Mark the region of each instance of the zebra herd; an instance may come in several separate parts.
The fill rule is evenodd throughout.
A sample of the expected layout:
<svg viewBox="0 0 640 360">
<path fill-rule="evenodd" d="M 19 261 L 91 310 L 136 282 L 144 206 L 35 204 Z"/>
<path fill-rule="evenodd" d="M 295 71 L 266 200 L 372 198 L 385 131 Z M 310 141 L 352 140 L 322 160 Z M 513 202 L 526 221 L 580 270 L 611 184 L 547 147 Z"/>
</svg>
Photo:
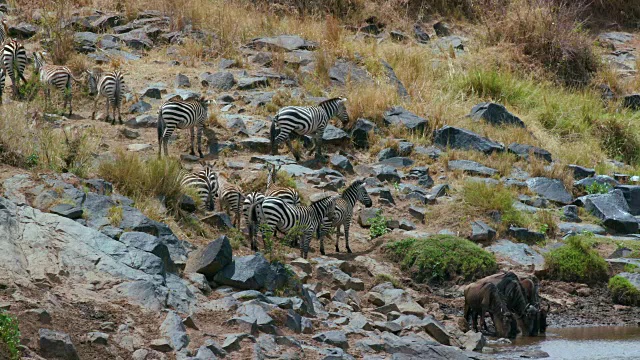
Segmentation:
<svg viewBox="0 0 640 360">
<path fill-rule="evenodd" d="M 343 226 L 347 252 L 352 253 L 349 243 L 349 233 L 353 212 L 356 202 L 360 202 L 366 207 L 372 206 L 372 201 L 365 188 L 363 180 L 355 180 L 339 195 L 327 195 L 306 206 L 300 204 L 300 195 L 295 188 L 274 185 L 279 167 L 268 163 L 267 185 L 264 193 L 258 192 L 243 193 L 239 186 L 231 184 L 221 176 L 209 165 L 204 165 L 202 169 L 192 173 L 182 174 L 182 184 L 196 189 L 201 200 L 204 210 L 213 211 L 217 200 L 221 209 L 234 218 L 233 225 L 240 230 L 241 219 L 240 214 L 242 210 L 252 250 L 258 250 L 256 238 L 258 230 L 262 233 L 263 241 L 267 233 L 274 234 L 278 232 L 285 234 L 295 231 L 301 238 L 299 244 L 302 258 L 307 257 L 311 240 L 315 234 L 320 243 L 320 253 L 325 254 L 323 238 L 330 233 L 332 229 L 336 228 L 336 252 L 339 252 L 339 230 Z"/>
</svg>

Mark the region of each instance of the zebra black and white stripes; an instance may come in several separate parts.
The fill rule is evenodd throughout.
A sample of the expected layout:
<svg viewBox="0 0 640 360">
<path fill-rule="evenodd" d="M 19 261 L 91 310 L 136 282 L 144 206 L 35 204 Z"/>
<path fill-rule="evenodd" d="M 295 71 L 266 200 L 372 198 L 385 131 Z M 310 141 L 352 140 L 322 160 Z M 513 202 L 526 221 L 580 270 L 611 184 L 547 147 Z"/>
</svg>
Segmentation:
<svg viewBox="0 0 640 360">
<path fill-rule="evenodd" d="M 4 45 L 5 41 L 9 38 L 7 24 L 6 19 L 2 19 L 1 21 L 0 19 L 0 44 Z"/>
<path fill-rule="evenodd" d="M 0 66 L 0 107 L 2 104 L 3 95 L 5 84 L 5 72 L 4 67 Z"/>
<path fill-rule="evenodd" d="M 325 129 L 330 119 L 335 116 L 339 117 L 344 126 L 349 120 L 348 115 L 345 105 L 347 98 L 333 98 L 322 102 L 316 106 L 305 107 L 293 106 L 284 107 L 278 111 L 273 120 L 270 132 L 270 136 L 272 151 L 272 155 L 276 155 L 278 146 L 282 141 L 286 142 L 289 149 L 294 155 L 297 161 L 301 158 L 293 149 L 291 142 L 290 135 L 293 132 L 299 135 L 313 135 L 317 158 L 321 157 L 322 153 L 322 138 Z"/>
<path fill-rule="evenodd" d="M 332 226 L 336 228 L 336 252 L 339 252 L 339 241 L 340 227 L 343 226 L 347 252 L 352 253 L 349 244 L 349 234 L 353 213 L 353 209 L 357 201 L 360 202 L 368 208 L 372 206 L 372 201 L 365 188 L 363 180 L 355 180 L 343 191 L 341 195 L 336 201 L 335 215 Z M 322 237 L 320 243 L 320 251 L 324 256 L 324 242 Z"/>
<path fill-rule="evenodd" d="M 208 106 L 210 102 L 203 97 L 184 100 L 179 96 L 174 96 L 162 105 L 158 112 L 158 122 L 157 126 L 159 147 L 159 156 L 162 156 L 162 151 L 164 147 L 165 156 L 168 156 L 168 141 L 176 128 L 181 129 L 189 129 L 191 138 L 191 147 L 190 154 L 195 156 L 194 145 L 194 128 L 197 127 L 198 150 L 200 158 L 204 157 L 201 147 L 202 135 L 208 116 Z"/>
<path fill-rule="evenodd" d="M 204 208 L 209 211 L 214 211 L 216 199 L 218 196 L 219 186 L 217 174 L 211 166 L 205 166 L 202 170 L 192 173 L 183 175 L 182 185 L 192 187 L 196 190 Z"/>
<path fill-rule="evenodd" d="M 258 203 L 264 201 L 265 195 L 259 192 L 255 191 L 244 196 L 243 206 L 242 209 L 246 225 L 248 230 L 251 247 L 252 250 L 256 251 L 258 250 L 256 242 L 257 227 L 257 223 L 251 217 L 251 209 Z"/>
<path fill-rule="evenodd" d="M 37 73 L 39 74 L 40 82 L 45 85 L 45 100 L 49 102 L 50 96 L 50 86 L 54 87 L 59 90 L 64 92 L 64 102 L 63 109 L 66 108 L 68 102 L 69 107 L 69 115 L 72 115 L 72 80 L 78 81 L 72 74 L 68 67 L 56 65 L 47 65 L 44 61 L 44 53 L 34 53 L 34 67 Z"/>
<path fill-rule="evenodd" d="M 268 172 L 266 189 L 265 196 L 270 197 L 276 197 L 280 198 L 284 200 L 291 205 L 296 205 L 296 206 L 300 204 L 300 195 L 298 191 L 290 187 L 277 186 L 276 183 L 277 173 L 281 167 L 279 166 L 277 167 L 271 164 L 267 164 L 268 168 Z"/>
<path fill-rule="evenodd" d="M 330 231 L 334 219 L 336 196 L 324 198 L 314 202 L 309 206 L 293 206 L 287 203 L 282 199 L 274 197 L 265 197 L 263 201 L 257 203 L 251 210 L 251 217 L 256 220 L 258 224 L 262 224 L 273 231 L 277 230 L 286 234 L 294 229 L 300 232 L 302 239 L 300 242 L 301 254 L 302 258 L 307 258 L 311 239 L 316 232 L 321 236 Z M 263 233 L 264 239 L 264 228 Z"/>
<path fill-rule="evenodd" d="M 21 80 L 25 83 L 27 82 L 24 76 L 24 71 L 26 67 L 28 60 L 26 51 L 21 43 L 14 39 L 7 42 L 3 47 L 2 60 L 2 64 L 6 73 L 12 81 L 12 88 L 14 97 L 18 95 L 19 81 Z"/>
<path fill-rule="evenodd" d="M 125 83 L 123 74 L 119 70 L 103 73 L 98 70 L 87 70 L 88 80 L 91 96 L 95 96 L 92 115 L 92 121 L 95 117 L 97 104 L 100 97 L 106 98 L 106 120 L 109 121 L 109 107 L 112 106 L 113 110 L 113 115 L 111 125 L 115 124 L 116 114 L 117 109 L 119 123 L 122 124 L 121 113 L 121 106 L 123 102 L 125 89 Z"/>
<path fill-rule="evenodd" d="M 241 218 L 242 218 L 241 213 L 243 209 L 244 197 L 242 190 L 239 186 L 229 183 L 223 179 L 219 179 L 219 192 L 218 192 L 221 210 L 226 212 L 232 219 L 234 226 L 238 229 L 240 228 Z"/>
</svg>

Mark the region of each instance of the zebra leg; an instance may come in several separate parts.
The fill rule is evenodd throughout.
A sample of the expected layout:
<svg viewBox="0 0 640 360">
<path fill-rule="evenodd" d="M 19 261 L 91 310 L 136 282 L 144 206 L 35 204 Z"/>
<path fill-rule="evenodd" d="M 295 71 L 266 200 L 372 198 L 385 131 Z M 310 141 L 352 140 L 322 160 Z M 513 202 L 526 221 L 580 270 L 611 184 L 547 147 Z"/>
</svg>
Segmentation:
<svg viewBox="0 0 640 360">
<path fill-rule="evenodd" d="M 69 86 L 69 90 L 68 96 L 69 100 L 69 116 L 73 115 L 72 114 L 72 87 L 71 82 L 70 80 Z"/>
<path fill-rule="evenodd" d="M 167 158 L 169 156 L 168 151 L 168 137 L 164 137 L 164 135 L 162 140 L 163 142 L 164 153 Z"/>
<path fill-rule="evenodd" d="M 305 259 L 307 258 L 309 249 L 310 242 L 313 234 L 313 232 L 305 231 L 303 234 L 303 238 L 300 242 L 301 250 L 301 257 Z"/>
<path fill-rule="evenodd" d="M 296 160 L 296 161 L 300 161 L 300 155 L 296 152 L 294 150 L 292 145 L 291 140 L 290 138 L 287 138 L 286 143 L 288 147 L 290 152 L 292 153 Z"/>
<path fill-rule="evenodd" d="M 322 139 L 322 135 L 324 131 L 320 132 L 319 130 L 316 134 L 316 136 L 314 138 L 315 142 L 316 152 L 315 158 L 317 159 L 321 159 L 323 158 L 322 151 L 323 142 Z"/>
<path fill-rule="evenodd" d="M 348 253 L 352 253 L 352 250 L 350 249 L 349 242 L 349 232 L 350 228 L 351 218 L 347 218 L 344 224 L 343 223 L 345 241 L 346 243 L 346 248 Z"/>
<path fill-rule="evenodd" d="M 198 127 L 197 136 L 197 140 L 199 157 L 202 158 L 204 157 L 202 151 L 202 143 L 203 127 L 204 129 L 203 125 L 199 126 Z"/>
<path fill-rule="evenodd" d="M 320 253 L 323 255 L 325 255 L 324 240 L 324 234 L 319 233 L 318 235 L 320 246 Z"/>
<path fill-rule="evenodd" d="M 96 95 L 95 100 L 94 98 L 94 103 L 91 118 L 93 120 L 95 120 L 96 111 L 97 105 L 97 103 L 99 99 L 99 95 Z"/>
<path fill-rule="evenodd" d="M 194 144 L 195 138 L 195 134 L 194 127 L 192 127 L 190 128 L 190 132 L 191 146 L 190 155 L 194 155 L 195 157 Z"/>
<path fill-rule="evenodd" d="M 117 107 L 118 117 L 118 119 L 121 126 L 123 123 L 121 116 L 121 102 L 119 102 L 116 107 Z M 115 110 L 114 112 L 114 118 L 115 116 Z"/>
<path fill-rule="evenodd" d="M 336 238 L 335 249 L 338 254 L 340 252 L 339 247 L 339 237 L 341 224 L 338 224 L 336 227 L 336 235 L 335 233 Z"/>
</svg>

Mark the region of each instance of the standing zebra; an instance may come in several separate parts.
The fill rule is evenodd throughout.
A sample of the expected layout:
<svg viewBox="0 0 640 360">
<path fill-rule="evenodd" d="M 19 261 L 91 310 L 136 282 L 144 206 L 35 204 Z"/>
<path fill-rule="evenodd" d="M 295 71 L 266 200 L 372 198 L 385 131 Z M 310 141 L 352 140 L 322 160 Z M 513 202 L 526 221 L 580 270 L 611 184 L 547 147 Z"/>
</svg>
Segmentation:
<svg viewBox="0 0 640 360">
<path fill-rule="evenodd" d="M 27 82 L 24 76 L 24 71 L 26 67 L 28 60 L 26 51 L 23 45 L 13 38 L 3 46 L 2 63 L 6 73 L 12 81 L 12 88 L 14 97 L 18 95 L 18 90 L 19 80 L 22 80 L 25 84 Z"/>
<path fill-rule="evenodd" d="M 245 221 L 248 231 L 252 250 L 257 251 L 256 236 L 257 231 L 257 227 L 255 222 L 251 220 L 251 208 L 257 204 L 265 199 L 265 195 L 259 192 L 255 191 L 245 195 L 244 198 L 242 209 Z"/>
<path fill-rule="evenodd" d="M 162 157 L 162 149 L 164 148 L 165 156 L 168 156 L 168 140 L 176 128 L 181 129 L 189 128 L 191 139 L 191 149 L 190 154 L 195 156 L 194 145 L 194 127 L 198 128 L 197 132 L 198 150 L 200 158 L 204 158 L 201 148 L 201 143 L 203 130 L 208 117 L 208 107 L 211 101 L 207 100 L 203 97 L 184 100 L 178 95 L 165 102 L 160 108 L 158 112 L 158 122 L 157 126 L 159 146 L 159 156 Z"/>
<path fill-rule="evenodd" d="M 276 230 L 287 233 L 296 228 L 302 233 L 302 239 L 300 242 L 301 256 L 306 259 L 309 249 L 309 245 L 314 233 L 318 233 L 320 237 L 328 232 L 331 228 L 334 219 L 336 196 L 329 196 L 322 199 L 312 202 L 310 206 L 291 206 L 282 199 L 274 197 L 265 197 L 263 201 L 256 204 L 251 210 L 251 218 L 259 224 L 264 224 L 264 226 L 274 231 Z"/>
<path fill-rule="evenodd" d="M 290 187 L 278 186 L 276 184 L 276 177 L 279 170 L 281 166 L 275 167 L 277 166 L 271 164 L 267 164 L 268 168 L 268 172 L 266 189 L 265 196 L 270 197 L 277 197 L 282 199 L 286 202 L 292 205 L 296 206 L 300 204 L 300 197 L 299 192 L 295 189 Z"/>
<path fill-rule="evenodd" d="M 218 182 L 218 178 L 213 168 L 208 165 L 205 165 L 202 170 L 192 173 L 184 175 L 181 183 L 184 186 L 189 186 L 196 189 L 206 211 L 215 211 L 215 202 L 218 195 L 219 186 Z"/>
<path fill-rule="evenodd" d="M 39 75 L 40 81 L 45 87 L 45 100 L 46 102 L 50 101 L 50 87 L 52 86 L 64 92 L 64 100 L 63 111 L 69 103 L 69 116 L 72 116 L 72 80 L 79 81 L 72 74 L 69 68 L 65 66 L 53 65 L 48 65 L 44 63 L 44 54 L 33 52 L 35 70 Z"/>
<path fill-rule="evenodd" d="M 229 183 L 224 178 L 219 178 L 219 185 L 218 194 L 221 210 L 226 212 L 233 220 L 234 226 L 238 229 L 240 228 L 241 218 L 241 213 L 243 209 L 244 197 L 242 190 L 239 186 Z"/>
<path fill-rule="evenodd" d="M 0 106 L 2 105 L 2 101 L 4 88 L 5 84 L 5 72 L 4 67 L 0 66 Z"/>
<path fill-rule="evenodd" d="M 92 120 L 95 120 L 96 109 L 99 98 L 104 96 L 106 99 L 106 120 L 109 121 L 109 110 L 110 104 L 113 108 L 113 115 L 111 124 L 114 125 L 116 117 L 116 111 L 117 109 L 119 123 L 123 124 L 121 117 L 121 106 L 123 102 L 125 88 L 124 75 L 118 70 L 102 73 L 98 70 L 87 70 L 90 95 L 95 97 L 92 115 Z"/>
<path fill-rule="evenodd" d="M 365 188 L 363 180 L 354 180 L 352 184 L 343 191 L 341 195 L 336 201 L 335 216 L 332 226 L 336 228 L 336 252 L 339 252 L 339 241 L 340 227 L 343 226 L 346 243 L 346 248 L 348 253 L 352 253 L 349 244 L 349 232 L 353 213 L 353 209 L 357 201 L 359 201 L 368 208 L 372 206 L 372 201 Z M 324 242 L 322 237 L 320 243 L 320 251 L 323 256 L 324 254 Z"/>
<path fill-rule="evenodd" d="M 281 142 L 285 141 L 289 149 L 295 157 L 298 162 L 300 159 L 300 155 L 294 151 L 291 143 L 290 134 L 293 132 L 299 135 L 309 135 L 313 134 L 316 153 L 316 158 L 321 158 L 322 154 L 322 138 L 325 129 L 330 119 L 335 116 L 339 117 L 342 122 L 343 126 L 349 121 L 348 114 L 345 106 L 346 98 L 333 98 L 322 102 L 315 106 L 306 107 L 288 106 L 280 109 L 274 118 L 270 129 L 271 151 L 272 155 L 277 155 L 278 146 Z"/>
</svg>

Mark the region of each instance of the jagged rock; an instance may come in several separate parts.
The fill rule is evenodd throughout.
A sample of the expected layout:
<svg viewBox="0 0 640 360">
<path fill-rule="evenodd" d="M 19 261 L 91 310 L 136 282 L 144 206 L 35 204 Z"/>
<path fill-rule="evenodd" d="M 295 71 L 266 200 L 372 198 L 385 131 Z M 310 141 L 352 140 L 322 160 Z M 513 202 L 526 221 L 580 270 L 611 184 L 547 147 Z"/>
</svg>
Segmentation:
<svg viewBox="0 0 640 360">
<path fill-rule="evenodd" d="M 223 343 L 222 348 L 227 352 L 236 351 L 240 349 L 240 343 L 245 339 L 249 339 L 255 343 L 255 337 L 249 334 L 243 333 L 239 333 L 237 334 L 231 334 L 227 335 Z"/>
<path fill-rule="evenodd" d="M 42 324 L 50 324 L 52 320 L 52 318 L 50 314 L 47 310 L 43 309 L 29 309 L 24 312 L 24 316 L 32 318 L 38 322 Z"/>
<path fill-rule="evenodd" d="M 182 74 L 178 73 L 180 74 L 177 74 L 175 79 L 174 84 L 177 87 L 187 87 L 187 88 L 191 86 L 190 80 L 189 79 L 186 75 Z"/>
<path fill-rule="evenodd" d="M 347 157 L 339 154 L 335 154 L 330 158 L 330 162 L 333 167 L 339 169 L 339 170 L 343 170 L 349 173 L 353 173 L 353 166 Z"/>
<path fill-rule="evenodd" d="M 205 275 L 208 279 L 212 279 L 219 271 L 232 262 L 232 249 L 227 236 L 223 235 L 203 248 L 195 251 L 190 254 L 185 271 L 188 272 L 196 272 Z"/>
<path fill-rule="evenodd" d="M 593 224 L 582 224 L 562 222 L 558 224 L 558 228 L 559 232 L 563 235 L 571 234 L 592 233 L 598 235 L 604 235 L 607 233 L 606 229 L 599 225 Z"/>
<path fill-rule="evenodd" d="M 525 266 L 529 266 L 533 265 L 536 269 L 541 269 L 544 265 L 544 257 L 528 245 L 523 243 L 514 243 L 508 240 L 501 239 L 494 244 L 486 248 L 486 250 L 511 261 L 518 265 Z"/>
<path fill-rule="evenodd" d="M 211 339 L 206 339 L 203 346 L 210 350 L 213 354 L 217 356 L 224 357 L 228 354 L 227 353 L 222 346 L 221 346 L 215 341 Z"/>
<path fill-rule="evenodd" d="M 134 30 L 129 32 L 119 35 L 119 38 L 129 47 L 135 49 L 141 50 L 145 49 L 149 49 L 153 47 L 153 41 L 149 37 L 145 31 L 141 30 Z"/>
<path fill-rule="evenodd" d="M 218 359 L 214 353 L 210 349 L 203 345 L 198 350 L 196 354 L 195 358 L 189 358 L 192 360 L 216 360 Z"/>
<path fill-rule="evenodd" d="M 78 51 L 82 53 L 87 53 L 91 52 L 96 51 L 96 46 L 100 35 L 90 32 L 78 32 L 74 34 L 74 48 Z"/>
<path fill-rule="evenodd" d="M 377 126 L 372 122 L 366 119 L 358 118 L 351 131 L 351 135 L 352 141 L 356 147 L 361 149 L 369 147 L 369 136 L 377 131 Z"/>
<path fill-rule="evenodd" d="M 208 72 L 206 72 L 202 74 L 201 73 L 200 78 L 202 86 L 209 87 L 218 90 L 224 91 L 232 89 L 235 86 L 236 82 L 235 78 L 232 73 L 228 72 L 220 72 L 212 74 Z"/>
<path fill-rule="evenodd" d="M 578 207 L 575 205 L 567 205 L 562 208 L 563 212 L 563 214 L 561 218 L 563 221 L 572 222 L 578 223 L 582 221 L 578 215 Z"/>
<path fill-rule="evenodd" d="M 519 157 L 526 159 L 524 160 L 529 160 L 529 156 L 532 155 L 540 159 L 542 159 L 548 162 L 552 162 L 552 157 L 550 152 L 541 148 L 529 145 L 520 144 L 516 143 L 513 143 L 508 146 L 508 152 L 515 154 Z"/>
<path fill-rule="evenodd" d="M 167 92 L 166 87 L 164 83 L 154 83 L 156 84 L 151 84 L 141 91 L 138 93 L 140 94 L 142 98 L 146 97 L 154 99 L 160 99 L 162 98 L 162 94 Z"/>
<path fill-rule="evenodd" d="M 111 35 L 103 35 L 99 42 L 98 46 L 102 49 L 108 50 L 110 49 L 114 49 L 119 50 L 121 47 L 121 41 L 118 37 Z"/>
<path fill-rule="evenodd" d="M 240 141 L 240 145 L 250 151 L 266 153 L 270 151 L 271 145 L 270 140 L 266 138 L 260 137 L 250 137 Z"/>
<path fill-rule="evenodd" d="M 38 29 L 35 25 L 25 22 L 21 22 L 16 25 L 12 25 L 8 27 L 9 36 L 20 39 L 28 39 L 32 37 L 37 33 Z"/>
<path fill-rule="evenodd" d="M 129 113 L 136 114 L 134 113 L 139 113 L 141 114 L 146 112 L 150 110 L 152 106 L 148 103 L 142 100 L 141 100 L 136 103 L 132 104 L 129 109 Z"/>
<path fill-rule="evenodd" d="M 493 176 L 498 174 L 497 170 L 487 167 L 481 164 L 474 161 L 466 160 L 450 160 L 447 165 L 450 170 L 458 170 L 471 175 L 488 176 Z"/>
<path fill-rule="evenodd" d="M 248 290 L 259 290 L 265 287 L 268 278 L 273 276 L 273 272 L 268 262 L 259 252 L 258 254 L 239 257 L 235 258 L 231 263 L 226 266 L 214 276 L 214 281 L 219 284 L 232 286 L 239 289 Z"/>
<path fill-rule="evenodd" d="M 322 138 L 324 142 L 334 144 L 340 144 L 349 139 L 349 135 L 343 130 L 336 127 L 330 124 L 328 124 L 325 129 Z"/>
<path fill-rule="evenodd" d="M 350 289 L 358 291 L 364 290 L 364 283 L 360 279 L 352 277 L 340 269 L 334 266 L 330 265 L 319 265 L 316 269 L 316 276 L 318 279 L 326 281 L 328 285 L 345 290 Z"/>
<path fill-rule="evenodd" d="M 629 207 L 629 211 L 632 215 L 636 216 L 640 215 L 640 186 L 636 185 L 619 185 L 614 188 L 621 191 Z"/>
<path fill-rule="evenodd" d="M 628 95 L 624 97 L 623 103 L 623 107 L 629 108 L 630 109 L 636 111 L 640 110 L 640 94 L 631 94 L 633 95 Z"/>
<path fill-rule="evenodd" d="M 598 35 L 598 41 L 605 44 L 608 44 L 615 47 L 616 46 L 624 44 L 630 41 L 634 38 L 633 34 L 625 32 L 609 32 Z"/>
<path fill-rule="evenodd" d="M 603 221 L 604 226 L 618 233 L 627 234 L 637 233 L 638 229 L 638 221 L 634 216 L 629 213 L 630 209 L 621 190 L 616 189 L 606 194 L 600 194 L 587 196 L 584 203 L 585 209 Z"/>
<path fill-rule="evenodd" d="M 431 38 L 419 24 L 415 24 L 413 30 L 414 28 L 414 36 L 416 39 L 418 43 L 427 44 Z"/>
<path fill-rule="evenodd" d="M 328 331 L 320 333 L 314 335 L 312 339 L 319 342 L 324 343 L 331 345 L 337 346 L 343 349 L 347 349 L 349 347 L 347 337 L 344 331 L 332 330 L 333 331 Z"/>
<path fill-rule="evenodd" d="M 581 189 L 585 189 L 591 186 L 595 183 L 602 185 L 607 185 L 612 188 L 619 185 L 618 181 L 611 177 L 606 175 L 596 175 L 596 176 L 585 178 L 578 181 L 574 182 L 574 187 Z"/>
<path fill-rule="evenodd" d="M 86 339 L 90 344 L 101 345 L 105 345 L 105 347 L 108 343 L 109 335 L 105 333 L 99 332 L 91 332 L 87 334 Z"/>
<path fill-rule="evenodd" d="M 261 87 L 265 87 L 269 85 L 269 81 L 267 77 L 262 77 L 243 77 L 238 80 L 237 87 L 240 90 L 249 90 Z"/>
<path fill-rule="evenodd" d="M 398 106 L 390 109 L 384 115 L 384 120 L 385 124 L 390 125 L 400 125 L 404 126 L 407 130 L 414 131 L 423 132 L 426 126 L 428 126 L 428 120 L 421 117 L 403 108 L 403 107 Z"/>
<path fill-rule="evenodd" d="M 462 51 L 464 51 L 464 43 L 466 39 L 462 37 L 453 35 L 455 36 L 447 36 L 439 38 L 436 45 L 437 49 L 452 49 Z"/>
<path fill-rule="evenodd" d="M 405 98 L 409 96 L 408 92 L 402 82 L 397 76 L 393 68 L 385 60 L 380 60 L 381 63 L 385 70 L 386 75 L 390 83 L 396 87 L 398 95 Z M 394 37 L 393 32 L 391 32 L 391 37 Z"/>
<path fill-rule="evenodd" d="M 524 128 L 525 126 L 524 122 L 516 116 L 512 114 L 502 105 L 494 103 L 486 103 L 481 103 L 473 107 L 469 116 L 475 120 L 479 120 L 482 119 L 493 125 L 499 126 L 502 125 L 513 125 Z"/>
<path fill-rule="evenodd" d="M 68 360 L 79 360 L 79 357 L 69 335 L 68 334 L 47 329 L 40 329 L 38 333 L 39 335 L 39 340 L 40 354 L 48 358 L 52 358 Z"/>
<path fill-rule="evenodd" d="M 482 242 L 487 241 L 489 242 L 494 240 L 497 234 L 495 230 L 481 220 L 476 221 L 472 222 L 472 233 L 470 237 L 470 240 L 478 242 Z"/>
<path fill-rule="evenodd" d="M 127 145 L 127 150 L 130 151 L 135 152 L 139 152 L 149 150 L 153 147 L 152 146 L 151 144 L 131 144 Z"/>
<path fill-rule="evenodd" d="M 373 82 L 367 71 L 351 62 L 344 60 L 338 60 L 329 70 L 329 76 L 333 83 L 340 86 L 345 86 L 348 82 L 358 84 L 369 83 Z"/>
<path fill-rule="evenodd" d="M 386 289 L 381 292 L 385 304 L 395 304 L 398 308 L 401 313 L 405 314 L 409 314 L 419 316 L 424 316 L 425 309 L 416 302 L 409 293 L 402 289 Z"/>
<path fill-rule="evenodd" d="M 171 345 L 169 340 L 167 339 L 155 339 L 150 342 L 150 343 L 149 347 L 153 350 L 163 353 L 168 353 L 173 351 L 173 347 Z"/>
<path fill-rule="evenodd" d="M 409 39 L 409 36 L 402 32 L 398 30 L 393 30 L 389 32 L 389 34 L 392 40 L 400 42 L 403 42 Z"/>
<path fill-rule="evenodd" d="M 48 210 L 52 213 L 71 219 L 78 219 L 82 217 L 83 211 L 82 209 L 73 205 L 67 204 L 59 204 Z"/>
<path fill-rule="evenodd" d="M 140 133 L 136 131 L 131 130 L 126 128 L 123 128 L 122 131 L 122 135 L 128 139 L 136 139 L 140 137 Z"/>
<path fill-rule="evenodd" d="M 433 25 L 433 27 L 435 31 L 437 36 L 442 37 L 450 36 L 451 34 L 451 30 L 449 24 L 441 21 L 439 21 Z"/>
<path fill-rule="evenodd" d="M 526 228 L 522 228 L 516 227 L 511 226 L 508 230 L 508 234 L 514 238 L 520 241 L 534 244 L 541 241 L 544 241 L 545 235 L 542 233 L 530 230 Z"/>
<path fill-rule="evenodd" d="M 470 131 L 463 129 L 449 126 L 445 126 L 440 129 L 435 131 L 434 136 L 434 143 L 443 148 L 450 147 L 454 149 L 470 150 L 474 150 L 489 154 L 496 152 L 500 152 L 504 151 L 504 146 L 489 139 L 483 137 Z"/>
<path fill-rule="evenodd" d="M 408 210 L 409 210 L 409 214 L 421 222 L 424 223 L 426 217 L 427 211 L 427 209 L 425 208 L 420 207 L 410 206 Z"/>
<path fill-rule="evenodd" d="M 201 219 L 201 221 L 211 226 L 222 230 L 226 230 L 230 229 L 234 227 L 230 216 L 225 212 L 216 212 Z"/>
<path fill-rule="evenodd" d="M 313 50 L 318 46 L 314 43 L 306 40 L 296 35 L 281 35 L 274 37 L 258 38 L 253 40 L 249 45 L 249 47 L 257 49 L 266 49 L 272 51 L 276 51 L 283 50 L 287 51 L 302 50 Z"/>
<path fill-rule="evenodd" d="M 365 208 L 360 211 L 358 218 L 358 222 L 361 227 L 367 228 L 371 226 L 370 223 L 371 219 L 375 218 L 380 211 L 380 209 L 378 208 Z"/>
<path fill-rule="evenodd" d="M 427 156 L 431 158 L 432 159 L 436 160 L 442 155 L 442 151 L 436 147 L 430 146 L 429 147 L 417 146 L 413 151 L 415 155 L 416 154 Z"/>
<path fill-rule="evenodd" d="M 473 331 L 468 331 L 465 335 L 463 343 L 462 348 L 467 351 L 482 351 L 482 349 L 486 344 L 486 339 L 483 334 L 479 332 L 477 333 Z"/>
<path fill-rule="evenodd" d="M 546 352 L 538 349 L 537 349 L 533 350 L 528 350 L 521 354 L 520 357 L 523 358 L 538 359 L 547 358 L 551 356 Z"/>
<path fill-rule="evenodd" d="M 374 170 L 376 174 L 376 178 L 381 181 L 386 181 L 392 183 L 400 182 L 401 180 L 397 170 L 394 167 L 386 165 L 382 165 L 380 166 L 375 166 Z"/>
<path fill-rule="evenodd" d="M 567 191 L 561 180 L 542 177 L 527 179 L 526 183 L 529 189 L 530 190 L 540 196 L 554 202 L 564 205 L 572 203 L 573 199 L 572 195 Z"/>
<path fill-rule="evenodd" d="M 161 325 L 160 330 L 163 336 L 169 339 L 169 342 L 175 351 L 179 351 L 184 348 L 189 344 L 189 338 L 186 332 L 186 329 L 179 315 L 174 311 L 169 311 L 165 319 Z"/>
</svg>

